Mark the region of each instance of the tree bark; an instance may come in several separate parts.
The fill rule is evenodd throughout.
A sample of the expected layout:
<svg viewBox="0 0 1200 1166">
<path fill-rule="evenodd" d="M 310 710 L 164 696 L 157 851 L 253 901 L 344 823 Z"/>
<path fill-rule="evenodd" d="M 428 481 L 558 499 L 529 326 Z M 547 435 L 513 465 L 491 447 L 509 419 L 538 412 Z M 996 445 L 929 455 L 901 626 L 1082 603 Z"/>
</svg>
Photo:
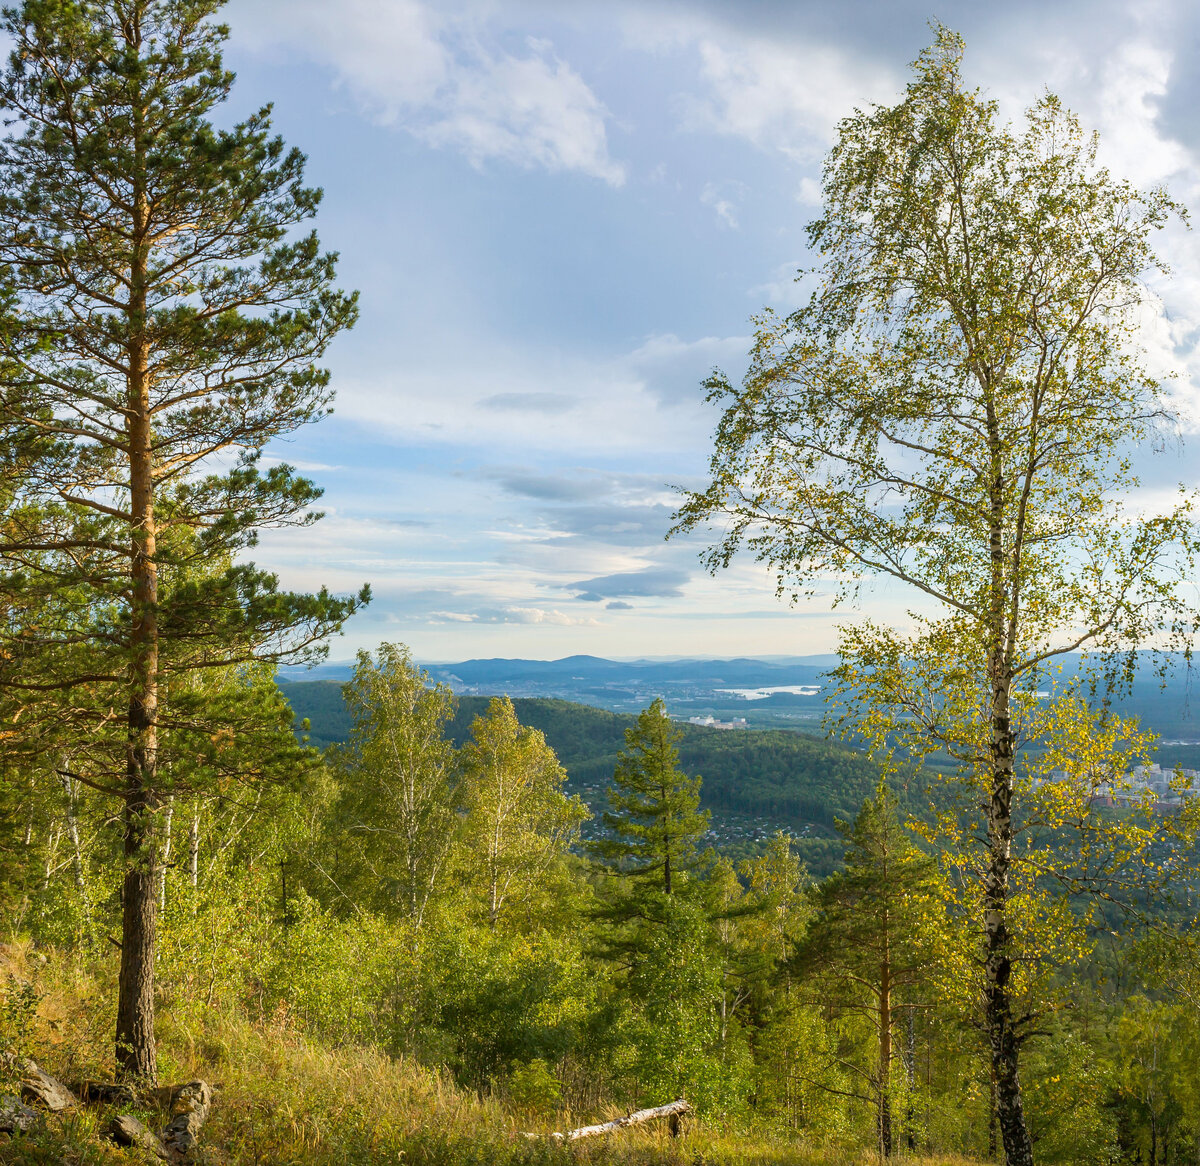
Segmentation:
<svg viewBox="0 0 1200 1166">
<path fill-rule="evenodd" d="M 159 647 L 154 462 L 147 327 L 148 214 L 143 181 L 144 148 L 139 117 L 135 116 L 134 219 L 130 279 L 126 433 L 129 467 L 131 530 L 131 582 L 130 695 L 128 710 L 127 777 L 124 818 L 124 852 L 126 867 L 123 894 L 123 933 L 116 1030 L 116 1060 L 121 1077 L 156 1080 L 154 1026 L 154 977 L 157 901 L 157 795 L 159 670 Z M 140 29 L 133 27 L 129 35 L 140 41 Z"/>
<path fill-rule="evenodd" d="M 569 1142 L 588 1137 L 610 1133 L 626 1127 L 663 1117 L 671 1119 L 672 1136 L 678 1136 L 678 1118 L 693 1111 L 687 1100 L 680 1099 L 663 1106 L 641 1110 L 605 1123 L 578 1128 L 564 1133 L 553 1133 L 549 1136 L 556 1140 Z M 526 1137 L 537 1138 L 538 1134 L 527 1134 Z"/>
<path fill-rule="evenodd" d="M 890 956 L 885 933 L 884 957 L 880 967 L 880 984 L 878 1014 L 879 1032 L 879 1110 L 878 1119 L 881 1153 L 886 1157 L 891 1157 L 893 1149 L 892 1126 L 889 1088 L 892 1053 L 891 1030 L 891 1002 L 892 982 Z"/>
<path fill-rule="evenodd" d="M 91 906 L 86 884 L 78 824 L 76 784 L 66 773 L 60 771 L 58 775 L 66 801 L 66 820 L 69 838 L 72 845 L 72 860 L 74 880 L 85 912 L 90 915 Z"/>
<path fill-rule="evenodd" d="M 188 835 L 188 854 L 187 867 L 190 886 L 195 890 L 198 886 L 198 860 L 200 840 L 199 830 L 200 824 L 200 812 L 198 806 L 193 813 Z"/>
<path fill-rule="evenodd" d="M 120 1078 L 153 1082 L 156 1078 L 156 1064 L 154 1030 L 154 977 L 157 901 L 153 795 L 147 790 L 137 790 L 128 795 L 126 800 L 124 849 L 126 866 L 122 895 L 123 907 L 121 961 L 119 980 L 116 1037 L 116 1060 Z"/>
<path fill-rule="evenodd" d="M 157 873 L 158 884 L 157 891 L 159 912 L 165 912 L 166 904 L 166 889 L 167 865 L 170 860 L 173 839 L 172 832 L 174 805 L 175 799 L 172 795 L 167 798 L 163 815 L 162 842 L 160 860 Z"/>
<path fill-rule="evenodd" d="M 984 879 L 985 979 L 985 1019 L 996 1086 L 996 1112 L 1007 1166 L 1033 1166 L 1032 1144 L 1024 1118 L 1018 1064 L 1020 1040 L 1014 1029 L 1009 988 L 1012 970 L 1007 915 L 1013 834 L 1014 741 L 1010 716 L 1012 674 L 1006 617 L 1008 607 L 1017 603 L 1015 574 L 1008 582 L 1003 541 L 1005 486 L 995 434 L 995 420 L 989 408 L 989 428 L 993 434 L 993 468 L 989 541 L 991 568 L 988 659 L 991 787 L 987 810 L 988 860 Z"/>
</svg>

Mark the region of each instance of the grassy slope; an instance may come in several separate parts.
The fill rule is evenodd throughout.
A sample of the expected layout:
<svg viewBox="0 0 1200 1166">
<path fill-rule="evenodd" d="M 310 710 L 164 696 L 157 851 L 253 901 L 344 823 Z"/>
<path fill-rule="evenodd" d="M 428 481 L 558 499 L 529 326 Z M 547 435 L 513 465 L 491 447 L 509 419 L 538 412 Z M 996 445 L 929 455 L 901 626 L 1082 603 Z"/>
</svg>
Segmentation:
<svg viewBox="0 0 1200 1166">
<path fill-rule="evenodd" d="M 544 1138 L 527 1139 L 527 1130 L 543 1134 L 616 1114 L 526 1113 L 459 1089 L 446 1079 L 415 1064 L 356 1047 L 324 1047 L 306 1038 L 282 1014 L 258 1024 L 225 1010 L 178 1002 L 160 1011 L 160 1066 L 164 1077 L 176 1082 L 199 1078 L 218 1085 L 217 1101 L 202 1134 L 200 1162 L 241 1166 L 360 1166 L 399 1161 L 411 1166 L 509 1166 L 559 1163 L 574 1166 L 853 1166 L 876 1162 L 875 1156 L 806 1145 L 787 1138 L 726 1133 L 694 1124 L 675 1142 L 662 1130 L 646 1128 L 562 1147 Z M 35 985 L 41 998 L 36 1019 L 25 1035 L 23 1048 L 52 1073 L 110 1078 L 111 1066 L 105 1063 L 112 986 L 70 959 L 52 954 L 44 964 L 22 944 L 0 945 L 0 978 Z M 143 1161 L 135 1152 L 118 1150 L 99 1136 L 113 1110 L 92 1106 L 47 1119 L 40 1131 L 10 1140 L 0 1134 L 0 1161 L 9 1166 L 103 1166 Z M 146 1107 L 132 1111 L 154 1129 L 165 1124 L 165 1113 Z M 905 1159 L 931 1166 L 966 1166 L 959 1158 Z"/>
</svg>

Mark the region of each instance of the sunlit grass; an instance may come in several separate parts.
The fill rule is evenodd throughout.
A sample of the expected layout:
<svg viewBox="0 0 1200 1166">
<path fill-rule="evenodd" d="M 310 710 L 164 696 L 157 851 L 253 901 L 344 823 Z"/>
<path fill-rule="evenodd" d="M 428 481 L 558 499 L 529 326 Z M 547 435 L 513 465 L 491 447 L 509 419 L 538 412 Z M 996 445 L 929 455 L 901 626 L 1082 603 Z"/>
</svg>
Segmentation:
<svg viewBox="0 0 1200 1166">
<path fill-rule="evenodd" d="M 284 1012 L 256 1022 L 230 1010 L 184 1001 L 162 1008 L 159 1019 L 159 1071 L 162 1081 L 207 1080 L 217 1088 L 216 1103 L 204 1130 L 200 1166 L 374 1166 L 386 1162 L 411 1166 L 685 1166 L 877 1166 L 878 1155 L 834 1147 L 815 1147 L 782 1137 L 715 1130 L 693 1121 L 674 1139 L 665 1127 L 632 1129 L 566 1146 L 546 1136 L 550 1132 L 616 1116 L 618 1111 L 533 1117 L 514 1110 L 497 1098 L 462 1090 L 442 1073 L 362 1047 L 327 1048 L 299 1031 Z M 109 972 L 96 973 L 65 956 L 35 951 L 19 943 L 0 946 L 0 981 L 35 986 L 37 1005 L 22 1034 L 25 1049 L 51 1072 L 69 1079 L 112 1077 L 107 1045 L 111 1023 Z M 111 1111 L 90 1107 L 47 1119 L 40 1132 L 0 1144 L 0 1161 L 13 1166 L 105 1166 L 144 1160 L 134 1151 L 118 1150 L 100 1137 Z M 965 1158 L 900 1158 L 927 1166 L 966 1166 Z M 135 1112 L 151 1127 L 163 1125 L 166 1115 L 151 1104 Z M 3 1035 L 11 1044 L 12 1016 Z"/>
</svg>

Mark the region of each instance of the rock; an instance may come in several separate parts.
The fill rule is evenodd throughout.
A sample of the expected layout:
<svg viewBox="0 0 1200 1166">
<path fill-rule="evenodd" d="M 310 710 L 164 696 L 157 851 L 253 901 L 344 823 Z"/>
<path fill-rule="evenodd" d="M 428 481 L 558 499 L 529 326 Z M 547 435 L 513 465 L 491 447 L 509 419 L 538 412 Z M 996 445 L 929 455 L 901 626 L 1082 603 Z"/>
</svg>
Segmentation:
<svg viewBox="0 0 1200 1166">
<path fill-rule="evenodd" d="M 21 1080 L 23 1101 L 39 1103 L 52 1112 L 58 1112 L 75 1107 L 79 1102 L 70 1089 L 56 1079 L 45 1073 L 33 1061 L 28 1061 Z"/>
<path fill-rule="evenodd" d="M 72 1091 L 55 1078 L 44 1072 L 33 1059 L 17 1057 L 10 1053 L 0 1055 L 0 1067 L 20 1080 L 22 1099 L 26 1102 L 40 1104 L 52 1112 L 59 1112 L 76 1106 L 79 1102 Z"/>
<path fill-rule="evenodd" d="M 188 1155 L 197 1142 L 201 1126 L 208 1114 L 212 1101 L 212 1088 L 204 1081 L 193 1081 L 179 1086 L 172 1092 L 170 1104 L 171 1120 L 162 1132 L 162 1142 L 171 1154 L 183 1157 Z"/>
<path fill-rule="evenodd" d="M 106 1136 L 118 1145 L 125 1147 L 135 1147 L 166 1161 L 168 1154 L 159 1138 L 139 1120 L 129 1115 L 120 1115 L 112 1118 L 105 1131 Z"/>
<path fill-rule="evenodd" d="M 12 1134 L 26 1132 L 38 1122 L 39 1114 L 13 1095 L 0 1096 L 0 1132 Z"/>
</svg>

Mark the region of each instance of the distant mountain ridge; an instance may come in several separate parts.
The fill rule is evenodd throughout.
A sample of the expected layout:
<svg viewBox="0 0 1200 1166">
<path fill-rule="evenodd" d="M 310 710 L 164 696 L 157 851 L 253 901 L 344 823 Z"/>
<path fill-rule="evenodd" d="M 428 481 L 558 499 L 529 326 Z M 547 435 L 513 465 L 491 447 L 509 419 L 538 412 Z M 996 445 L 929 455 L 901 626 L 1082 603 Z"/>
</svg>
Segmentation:
<svg viewBox="0 0 1200 1166">
<path fill-rule="evenodd" d="M 424 665 L 430 676 L 463 696 L 509 695 L 515 698 L 561 699 L 621 713 L 637 712 L 661 695 L 673 716 L 685 719 L 710 715 L 721 721 L 744 716 L 752 728 L 795 728 L 818 733 L 826 710 L 825 675 L 839 660 L 830 654 L 789 657 L 688 658 L 616 660 L 581 654 L 554 660 L 514 658 L 477 658 L 456 663 Z M 1200 711 L 1191 699 L 1191 677 L 1182 661 L 1169 674 L 1165 688 L 1144 668 L 1129 693 L 1115 704 L 1124 715 L 1137 715 L 1146 726 L 1174 741 L 1195 742 L 1200 750 Z M 309 671 L 281 670 L 281 682 L 344 681 L 351 676 L 351 663 L 325 664 Z M 1080 657 L 1064 657 L 1064 675 L 1069 676 L 1080 667 Z M 764 692 L 790 688 L 806 690 Z"/>
</svg>

